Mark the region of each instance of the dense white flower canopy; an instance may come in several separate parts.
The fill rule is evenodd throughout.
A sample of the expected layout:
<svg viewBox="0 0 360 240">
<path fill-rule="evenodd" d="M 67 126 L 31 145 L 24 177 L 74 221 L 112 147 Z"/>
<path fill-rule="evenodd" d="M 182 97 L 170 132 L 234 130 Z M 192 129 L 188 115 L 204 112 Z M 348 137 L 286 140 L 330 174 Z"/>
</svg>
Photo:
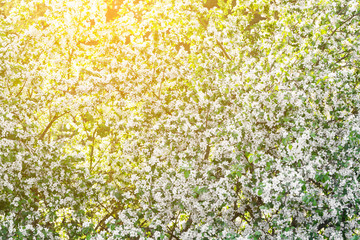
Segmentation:
<svg viewBox="0 0 360 240">
<path fill-rule="evenodd" d="M 5 239 L 357 239 L 360 234 L 360 170 L 360 61 L 360 1 L 260 0 L 71 0 L 7 0 L 0 4 L 0 236 Z"/>
</svg>

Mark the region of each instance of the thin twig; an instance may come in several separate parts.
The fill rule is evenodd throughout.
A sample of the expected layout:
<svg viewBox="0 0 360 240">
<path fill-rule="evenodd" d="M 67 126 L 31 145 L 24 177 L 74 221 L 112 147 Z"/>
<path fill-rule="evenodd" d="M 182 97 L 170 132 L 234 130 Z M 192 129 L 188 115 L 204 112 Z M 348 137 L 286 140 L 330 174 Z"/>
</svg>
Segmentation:
<svg viewBox="0 0 360 240">
<path fill-rule="evenodd" d="M 216 39 L 216 41 L 219 46 L 226 57 L 231 61 L 233 61 L 233 60 L 228 54 L 225 49 L 220 42 Z"/>
</svg>

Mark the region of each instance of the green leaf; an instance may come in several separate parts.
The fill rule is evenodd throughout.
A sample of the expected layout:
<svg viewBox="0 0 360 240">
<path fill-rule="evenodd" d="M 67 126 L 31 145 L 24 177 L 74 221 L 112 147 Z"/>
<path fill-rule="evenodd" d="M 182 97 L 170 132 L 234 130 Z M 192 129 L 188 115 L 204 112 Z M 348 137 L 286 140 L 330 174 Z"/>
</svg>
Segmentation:
<svg viewBox="0 0 360 240">
<path fill-rule="evenodd" d="M 188 178 L 190 174 L 190 170 L 184 170 L 184 174 L 185 178 Z"/>
<path fill-rule="evenodd" d="M 122 195 L 118 192 L 114 192 L 116 193 L 114 194 L 117 199 L 120 200 L 121 196 Z"/>
</svg>

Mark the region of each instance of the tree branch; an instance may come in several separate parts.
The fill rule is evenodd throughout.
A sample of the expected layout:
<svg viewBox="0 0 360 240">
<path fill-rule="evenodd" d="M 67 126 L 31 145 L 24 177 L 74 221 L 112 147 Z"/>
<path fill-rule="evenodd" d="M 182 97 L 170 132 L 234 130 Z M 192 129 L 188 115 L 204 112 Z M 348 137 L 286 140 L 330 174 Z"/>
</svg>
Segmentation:
<svg viewBox="0 0 360 240">
<path fill-rule="evenodd" d="M 55 114 L 55 116 L 53 118 L 48 124 L 41 134 L 40 133 L 39 140 L 43 140 L 44 137 L 48 131 L 51 127 L 54 122 L 61 117 L 68 113 L 69 112 L 64 112 L 63 114 L 59 115 Z"/>
</svg>

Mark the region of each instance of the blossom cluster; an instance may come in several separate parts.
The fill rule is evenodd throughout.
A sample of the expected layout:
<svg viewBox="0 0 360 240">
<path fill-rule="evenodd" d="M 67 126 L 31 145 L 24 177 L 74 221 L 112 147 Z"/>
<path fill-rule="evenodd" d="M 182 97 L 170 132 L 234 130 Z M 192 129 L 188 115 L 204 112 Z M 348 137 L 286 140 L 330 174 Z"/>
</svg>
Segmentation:
<svg viewBox="0 0 360 240">
<path fill-rule="evenodd" d="M 360 34 L 360 1 L 274 0 L 203 0 L 122 0 L 17 0 L 6 1 L 0 7 L 0 238 L 12 239 L 357 239 L 360 234 L 360 114 Z"/>
</svg>

